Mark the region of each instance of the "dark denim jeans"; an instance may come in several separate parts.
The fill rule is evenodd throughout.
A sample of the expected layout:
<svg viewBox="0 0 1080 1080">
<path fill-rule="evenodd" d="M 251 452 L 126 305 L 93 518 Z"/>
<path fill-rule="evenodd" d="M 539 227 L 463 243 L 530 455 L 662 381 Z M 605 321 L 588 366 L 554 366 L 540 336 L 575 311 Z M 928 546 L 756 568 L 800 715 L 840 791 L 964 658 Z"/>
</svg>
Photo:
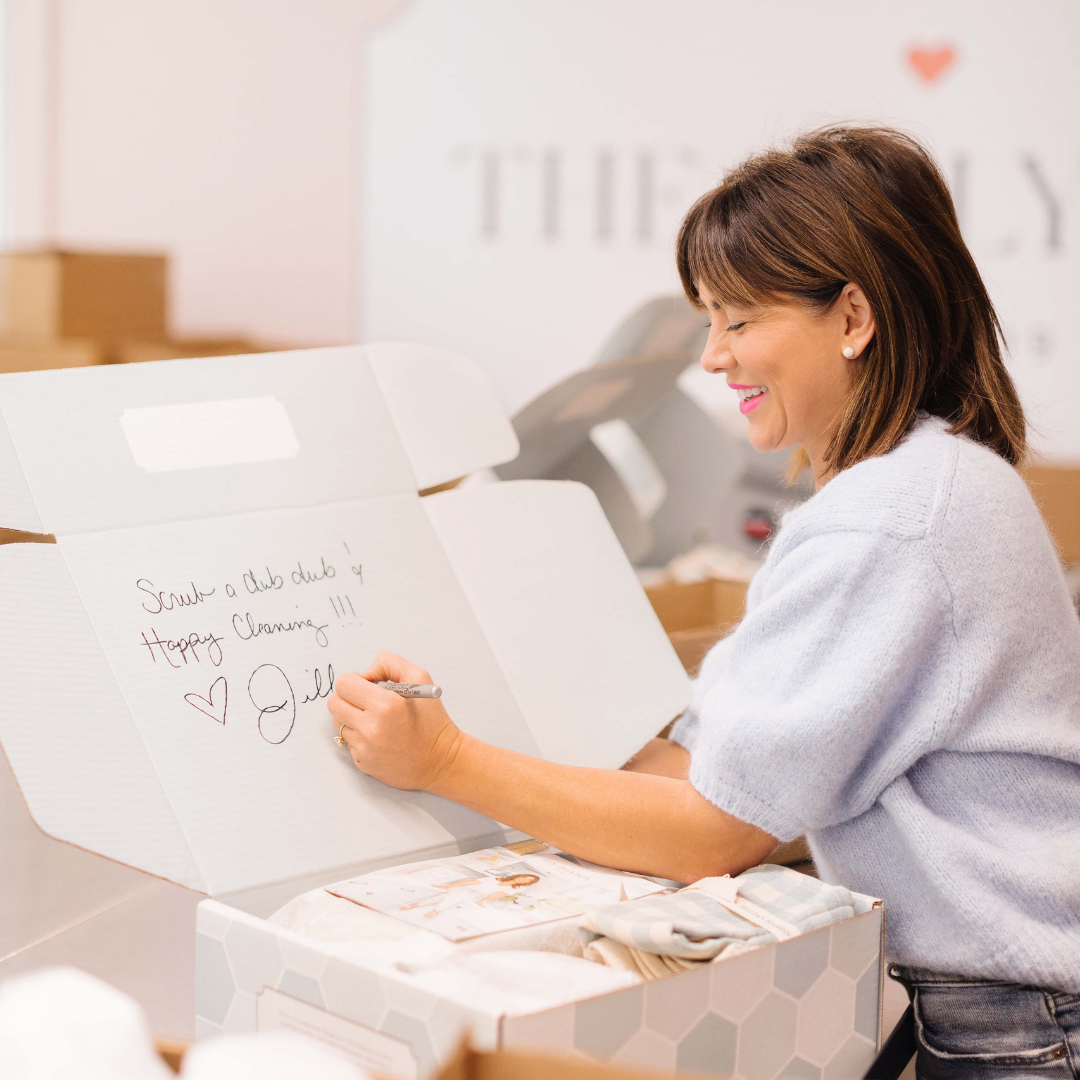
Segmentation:
<svg viewBox="0 0 1080 1080">
<path fill-rule="evenodd" d="M 892 966 L 889 973 L 906 987 L 914 1009 L 917 1048 L 916 1069 L 919 1080 L 1036 1080 L 1078 1080 L 1080 1076 L 1080 994 L 1063 993 L 1010 983 L 981 982 L 919 969 Z"/>
</svg>

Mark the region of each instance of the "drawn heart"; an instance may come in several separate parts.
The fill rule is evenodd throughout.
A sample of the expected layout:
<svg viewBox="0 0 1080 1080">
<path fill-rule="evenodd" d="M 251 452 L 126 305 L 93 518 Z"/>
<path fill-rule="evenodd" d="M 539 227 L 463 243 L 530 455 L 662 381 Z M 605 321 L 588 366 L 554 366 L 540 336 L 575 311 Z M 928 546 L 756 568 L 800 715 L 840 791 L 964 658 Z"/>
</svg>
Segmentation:
<svg viewBox="0 0 1080 1080">
<path fill-rule="evenodd" d="M 949 44 L 932 49 L 915 46 L 907 52 L 907 60 L 912 69 L 927 83 L 933 83 L 940 79 L 955 62 L 957 55 L 956 50 Z"/>
<path fill-rule="evenodd" d="M 227 683 L 225 677 L 221 675 L 211 685 L 208 697 L 203 697 L 197 694 L 189 693 L 184 695 L 184 700 L 206 716 L 224 725 L 228 701 Z M 220 708 L 214 703 L 215 693 L 220 684 L 221 691 L 220 695 L 221 699 Z"/>
</svg>

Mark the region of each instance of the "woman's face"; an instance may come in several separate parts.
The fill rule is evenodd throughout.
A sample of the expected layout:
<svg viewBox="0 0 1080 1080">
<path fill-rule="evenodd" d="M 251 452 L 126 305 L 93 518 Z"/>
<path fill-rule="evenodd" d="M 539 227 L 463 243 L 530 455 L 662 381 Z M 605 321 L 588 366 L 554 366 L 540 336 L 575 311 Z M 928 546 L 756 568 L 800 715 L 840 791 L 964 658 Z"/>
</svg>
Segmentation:
<svg viewBox="0 0 1080 1080">
<path fill-rule="evenodd" d="M 760 452 L 802 445 L 810 458 L 816 477 L 820 480 L 826 450 L 838 426 L 846 398 L 852 388 L 859 357 L 874 334 L 873 320 L 860 288 L 848 284 L 837 303 L 824 314 L 794 300 L 754 307 L 725 306 L 711 296 L 706 288 L 699 286 L 698 294 L 709 315 L 710 334 L 700 362 L 708 373 L 725 375 L 728 386 L 740 396 L 740 411 L 748 418 L 750 443 Z M 853 349 L 853 359 L 844 357 L 844 348 Z"/>
</svg>

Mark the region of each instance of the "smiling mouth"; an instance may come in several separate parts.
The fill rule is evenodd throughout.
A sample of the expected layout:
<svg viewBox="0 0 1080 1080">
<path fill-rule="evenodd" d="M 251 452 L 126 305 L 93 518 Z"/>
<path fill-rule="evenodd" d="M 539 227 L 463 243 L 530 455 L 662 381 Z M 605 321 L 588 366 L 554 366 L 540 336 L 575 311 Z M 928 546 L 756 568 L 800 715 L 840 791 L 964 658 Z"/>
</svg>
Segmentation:
<svg viewBox="0 0 1080 1080">
<path fill-rule="evenodd" d="M 762 396 L 768 393 L 767 387 L 761 386 L 755 386 L 733 385 L 731 388 L 736 390 L 740 400 L 740 412 L 745 415 L 757 408 L 760 404 Z"/>
</svg>

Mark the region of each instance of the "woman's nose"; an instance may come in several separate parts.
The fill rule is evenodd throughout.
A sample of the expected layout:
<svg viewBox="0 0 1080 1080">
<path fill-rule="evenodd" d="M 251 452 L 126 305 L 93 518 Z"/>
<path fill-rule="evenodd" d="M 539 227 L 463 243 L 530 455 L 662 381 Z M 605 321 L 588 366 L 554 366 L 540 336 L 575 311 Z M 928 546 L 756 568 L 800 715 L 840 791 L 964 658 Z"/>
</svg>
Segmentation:
<svg viewBox="0 0 1080 1080">
<path fill-rule="evenodd" d="M 700 359 L 701 366 L 708 374 L 717 374 L 729 370 L 733 364 L 733 358 L 729 350 L 717 344 L 710 342 L 705 348 Z"/>
</svg>

